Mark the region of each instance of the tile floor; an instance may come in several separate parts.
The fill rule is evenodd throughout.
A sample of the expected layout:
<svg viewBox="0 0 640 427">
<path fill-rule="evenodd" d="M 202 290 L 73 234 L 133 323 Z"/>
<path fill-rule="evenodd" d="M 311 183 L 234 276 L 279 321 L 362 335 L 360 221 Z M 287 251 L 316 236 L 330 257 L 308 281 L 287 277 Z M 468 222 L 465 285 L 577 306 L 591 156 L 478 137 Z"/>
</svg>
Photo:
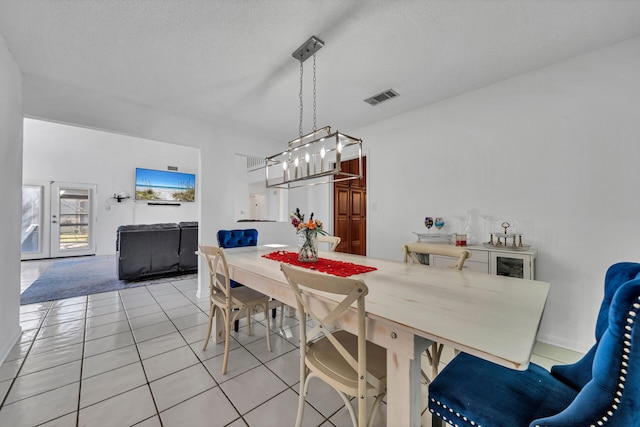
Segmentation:
<svg viewBox="0 0 640 427">
<path fill-rule="evenodd" d="M 206 333 L 208 306 L 206 298 L 195 298 L 197 283 L 193 275 L 129 289 L 55 301 L 21 306 L 22 337 L 0 368 L 0 425 L 5 426 L 206 426 L 286 426 L 294 424 L 297 409 L 298 379 L 297 319 L 285 317 L 284 325 L 272 325 L 272 352 L 267 352 L 263 314 L 256 315 L 253 337 L 246 336 L 242 322 L 238 334 L 233 332 L 228 373 L 220 375 L 223 346 L 210 343 L 206 351 L 201 350 Z M 350 421 L 342 400 L 327 386 L 317 381 L 311 385 L 304 417 L 304 426 L 349 426 Z M 538 343 L 533 360 L 544 366 L 575 361 L 581 354 Z M 53 262 L 52 260 L 22 262 L 22 290 L 27 287 Z M 376 425 L 386 425 L 385 404 L 382 404 Z M 423 425 L 430 425 L 430 414 L 423 414 Z M 442 356 L 445 363 L 452 357 L 452 350 Z"/>
</svg>

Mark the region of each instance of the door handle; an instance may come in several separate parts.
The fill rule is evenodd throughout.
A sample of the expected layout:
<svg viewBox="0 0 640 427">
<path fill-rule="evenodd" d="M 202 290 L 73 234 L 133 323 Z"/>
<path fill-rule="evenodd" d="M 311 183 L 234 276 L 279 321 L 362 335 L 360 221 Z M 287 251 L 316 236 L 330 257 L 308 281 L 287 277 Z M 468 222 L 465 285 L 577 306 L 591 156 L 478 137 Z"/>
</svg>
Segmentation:
<svg viewBox="0 0 640 427">
<path fill-rule="evenodd" d="M 51 222 L 54 223 L 54 224 L 58 222 L 54 220 Z"/>
</svg>

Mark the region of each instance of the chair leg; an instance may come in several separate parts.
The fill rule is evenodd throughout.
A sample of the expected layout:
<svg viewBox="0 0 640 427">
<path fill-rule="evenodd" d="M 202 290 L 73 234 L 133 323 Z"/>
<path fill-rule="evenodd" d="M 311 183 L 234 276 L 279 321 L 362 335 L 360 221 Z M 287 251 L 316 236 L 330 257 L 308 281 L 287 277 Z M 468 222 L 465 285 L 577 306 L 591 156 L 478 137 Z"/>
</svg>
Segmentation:
<svg viewBox="0 0 640 427">
<path fill-rule="evenodd" d="M 226 375 L 228 362 L 230 335 L 230 328 L 231 310 L 227 308 L 226 312 L 225 325 L 225 345 L 222 370 L 222 375 Z"/>
<path fill-rule="evenodd" d="M 266 321 L 266 329 L 267 347 L 269 352 L 271 352 L 272 351 L 270 334 L 271 333 L 270 328 L 269 308 L 268 310 L 269 303 L 265 303 L 263 306 L 263 310 Z"/>
<path fill-rule="evenodd" d="M 272 318 L 275 319 L 276 317 L 276 313 L 277 309 L 275 308 L 273 308 L 272 311 Z"/>
<path fill-rule="evenodd" d="M 251 308 L 249 307 L 246 308 L 247 327 L 247 332 L 248 336 L 252 336 L 251 317 Z"/>
<path fill-rule="evenodd" d="M 285 308 L 285 304 L 281 304 L 280 307 L 280 316 L 279 325 L 281 329 L 283 326 L 284 314 Z"/>
<path fill-rule="evenodd" d="M 369 415 L 369 419 L 366 426 L 370 427 L 372 426 L 374 421 L 377 409 L 380 403 L 386 394 L 387 393 L 381 393 L 381 394 L 377 396 L 372 407 L 371 411 Z"/>
<path fill-rule="evenodd" d="M 305 363 L 305 359 L 304 355 L 301 355 L 299 364 L 300 374 L 300 380 L 299 384 L 300 386 L 299 395 L 298 410 L 295 425 L 295 427 L 301 427 L 304 412 L 304 408 L 306 396 L 306 392 L 308 384 L 307 371 Z"/>
<path fill-rule="evenodd" d="M 431 381 L 424 371 L 422 370 L 421 369 L 421 374 L 424 380 L 427 385 L 431 383 Z"/>
<path fill-rule="evenodd" d="M 207 336 L 202 349 L 203 351 L 206 350 L 211 334 L 212 328 L 212 323 L 215 312 L 215 308 L 217 307 L 210 303 L 210 310 L 208 328 Z"/>
<path fill-rule="evenodd" d="M 234 325 L 234 331 L 237 332 L 239 331 L 239 320 L 235 320 Z"/>
<path fill-rule="evenodd" d="M 359 427 L 357 416 L 353 407 L 348 397 L 343 393 L 336 390 L 344 402 L 347 409 L 350 415 L 351 420 L 353 425 L 353 427 Z M 357 399 L 359 404 L 365 404 L 366 406 L 366 400 L 364 401 Z"/>
<path fill-rule="evenodd" d="M 439 365 L 443 349 L 443 345 L 438 343 L 434 342 L 431 349 L 432 353 L 432 379 L 435 379 L 439 371 Z"/>
</svg>

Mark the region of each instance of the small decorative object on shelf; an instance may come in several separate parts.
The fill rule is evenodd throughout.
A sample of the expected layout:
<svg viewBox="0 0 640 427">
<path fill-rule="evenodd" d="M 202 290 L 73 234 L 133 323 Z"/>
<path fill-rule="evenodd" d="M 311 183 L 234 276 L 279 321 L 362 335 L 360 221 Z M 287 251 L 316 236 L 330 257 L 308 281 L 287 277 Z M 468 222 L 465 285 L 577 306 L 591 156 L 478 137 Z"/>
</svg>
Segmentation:
<svg viewBox="0 0 640 427">
<path fill-rule="evenodd" d="M 522 234 L 516 233 L 509 233 L 508 230 L 511 226 L 511 223 L 505 221 L 501 225 L 505 232 L 490 233 L 490 237 L 489 242 L 483 243 L 483 246 L 490 248 L 494 248 L 518 251 L 526 250 L 530 248 L 530 245 L 524 245 L 522 241 Z"/>
<path fill-rule="evenodd" d="M 124 200 L 129 199 L 130 197 L 126 192 L 122 192 L 119 194 L 115 194 L 114 192 L 113 199 L 117 200 L 118 203 L 121 203 L 123 199 Z"/>
<path fill-rule="evenodd" d="M 322 221 L 313 219 L 313 213 L 311 213 L 309 221 L 305 223 L 304 216 L 297 207 L 296 211 L 290 215 L 291 223 L 296 229 L 299 236 L 298 245 L 298 261 L 303 262 L 316 262 L 318 259 L 318 248 L 317 235 L 320 234 L 326 235 L 327 234 L 323 229 Z"/>
<path fill-rule="evenodd" d="M 445 223 L 444 219 L 440 217 L 436 217 L 435 220 L 435 227 L 439 230 L 440 230 L 444 227 Z"/>
</svg>

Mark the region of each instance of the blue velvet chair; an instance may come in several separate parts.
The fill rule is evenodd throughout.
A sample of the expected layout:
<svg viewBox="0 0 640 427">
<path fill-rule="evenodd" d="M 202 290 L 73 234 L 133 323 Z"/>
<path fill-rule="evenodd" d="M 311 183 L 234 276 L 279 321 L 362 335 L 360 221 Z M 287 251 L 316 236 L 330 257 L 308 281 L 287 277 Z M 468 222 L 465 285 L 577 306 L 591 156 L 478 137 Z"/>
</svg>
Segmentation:
<svg viewBox="0 0 640 427">
<path fill-rule="evenodd" d="M 258 238 L 258 231 L 255 229 L 240 229 L 236 230 L 219 230 L 217 233 L 218 246 L 223 249 L 240 247 L 257 246 Z M 242 286 L 241 284 L 231 279 L 231 288 L 234 288 L 238 286 Z"/>
<path fill-rule="evenodd" d="M 218 246 L 223 249 L 240 247 L 257 246 L 258 238 L 258 231 L 255 229 L 237 229 L 233 230 L 219 230 L 217 233 Z M 231 280 L 230 288 L 234 288 L 243 285 L 233 280 Z M 237 333 L 239 329 L 239 321 L 235 319 L 234 325 L 234 329 Z"/>
<path fill-rule="evenodd" d="M 550 372 L 532 362 L 526 371 L 511 370 L 464 353 L 459 354 L 446 366 L 429 386 L 429 409 L 432 414 L 434 426 L 441 425 L 442 419 L 456 426 L 483 427 L 535 427 L 640 426 L 640 347 L 640 327 L 636 329 L 634 321 L 640 311 L 640 263 L 618 263 L 610 267 L 605 278 L 605 293 L 596 324 L 596 344 L 575 364 L 554 366 Z"/>
</svg>

